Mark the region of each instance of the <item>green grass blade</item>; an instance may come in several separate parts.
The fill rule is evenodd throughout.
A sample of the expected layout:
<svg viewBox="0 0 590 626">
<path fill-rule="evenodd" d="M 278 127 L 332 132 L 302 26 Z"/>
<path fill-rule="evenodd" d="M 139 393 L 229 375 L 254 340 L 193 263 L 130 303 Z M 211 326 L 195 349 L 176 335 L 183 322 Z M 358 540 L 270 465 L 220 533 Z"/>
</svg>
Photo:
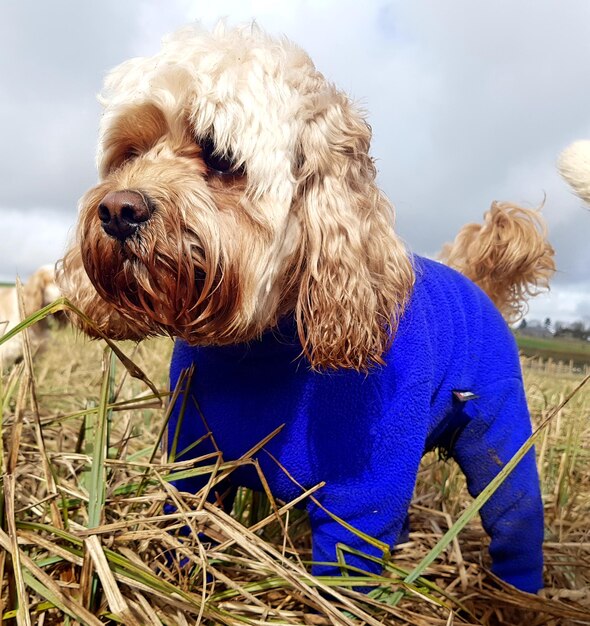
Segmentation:
<svg viewBox="0 0 590 626">
<path fill-rule="evenodd" d="M 108 406 L 114 392 L 114 384 L 115 362 L 112 352 L 106 348 L 103 364 L 104 370 L 94 436 L 92 441 L 86 443 L 91 446 L 92 462 L 89 480 L 88 528 L 94 528 L 100 525 L 106 494 L 106 471 L 105 462 L 108 443 L 107 439 L 108 429 L 108 423 L 112 415 L 112 410 Z"/>
<path fill-rule="evenodd" d="M 106 497 L 106 468 L 105 463 L 108 447 L 109 424 L 113 411 L 108 407 L 113 400 L 115 389 L 115 359 L 111 350 L 106 347 L 103 358 L 103 376 L 97 415 L 93 413 L 88 415 L 88 420 L 93 420 L 86 430 L 86 435 L 90 435 L 86 440 L 86 445 L 92 459 L 88 484 L 88 528 L 97 528 L 101 523 Z M 95 607 L 98 589 L 98 577 L 94 574 L 91 581 L 89 607 Z"/>
<path fill-rule="evenodd" d="M 48 316 L 64 309 L 68 299 L 62 297 L 44 307 L 40 309 L 6 332 L 0 337 L 0 346 L 27 328 L 39 322 Z"/>
</svg>

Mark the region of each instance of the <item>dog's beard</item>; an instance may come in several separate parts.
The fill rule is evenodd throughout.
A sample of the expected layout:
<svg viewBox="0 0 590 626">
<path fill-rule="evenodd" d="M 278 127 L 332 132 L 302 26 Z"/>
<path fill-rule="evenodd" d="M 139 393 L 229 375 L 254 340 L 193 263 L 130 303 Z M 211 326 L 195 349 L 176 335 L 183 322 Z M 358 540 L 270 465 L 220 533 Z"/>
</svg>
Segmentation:
<svg viewBox="0 0 590 626">
<path fill-rule="evenodd" d="M 229 265 L 222 252 L 219 233 L 213 231 L 205 220 L 198 226 L 199 234 L 185 224 L 178 210 L 156 210 L 150 220 L 137 228 L 137 232 L 123 241 L 108 236 L 103 230 L 94 207 L 89 205 L 84 211 L 86 219 L 82 221 L 81 244 L 82 260 L 87 274 L 100 296 L 107 302 L 114 306 L 129 326 L 142 336 L 169 335 L 181 337 L 191 343 L 230 343 L 248 338 L 240 319 L 240 290 L 237 274 Z"/>
</svg>

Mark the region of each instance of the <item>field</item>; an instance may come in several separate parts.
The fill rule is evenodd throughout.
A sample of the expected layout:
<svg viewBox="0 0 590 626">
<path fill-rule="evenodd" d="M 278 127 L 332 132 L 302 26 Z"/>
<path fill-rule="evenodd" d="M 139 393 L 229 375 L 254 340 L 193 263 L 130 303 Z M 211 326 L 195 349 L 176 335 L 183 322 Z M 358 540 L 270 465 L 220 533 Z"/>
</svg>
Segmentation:
<svg viewBox="0 0 590 626">
<path fill-rule="evenodd" d="M 586 342 L 579 340 L 552 338 L 539 338 L 520 335 L 517 335 L 517 341 L 520 349 L 524 355 L 531 357 L 540 357 L 544 359 L 551 359 L 556 362 L 562 361 L 567 364 L 571 363 L 576 366 L 590 365 L 590 342 Z"/>
<path fill-rule="evenodd" d="M 547 376 L 525 366 L 527 391 L 535 425 L 543 424 L 536 441 L 546 513 L 546 588 L 538 597 L 521 594 L 498 582 L 487 571 L 486 540 L 457 467 L 430 454 L 424 459 L 411 512 L 411 540 L 396 549 L 384 575 L 367 581 L 376 588 L 367 596 L 352 589 L 357 579 L 314 579 L 308 574 L 309 532 L 305 518 L 292 503 L 281 503 L 246 491 L 240 494 L 231 516 L 205 501 L 204 494 L 179 494 L 169 483 L 170 470 L 209 473 L 208 491 L 236 465 L 217 458 L 205 459 L 206 469 L 194 469 L 194 463 L 168 464 L 159 446 L 166 420 L 166 370 L 171 348 L 170 339 L 149 340 L 139 345 L 123 344 L 121 349 L 163 395 L 160 399 L 146 382 L 133 377 L 101 342 L 87 342 L 69 329 L 54 330 L 43 349 L 17 368 L 2 376 L 0 387 L 3 447 L 0 546 L 1 624 L 183 624 L 439 625 L 462 624 L 555 625 L 590 624 L 590 387 L 580 375 Z M 461 518 L 467 522 L 459 534 L 456 522 Z M 164 503 L 174 504 L 174 512 L 164 512 Z M 444 535 L 449 546 L 436 547 Z M 421 561 L 425 567 L 411 575 Z"/>
</svg>

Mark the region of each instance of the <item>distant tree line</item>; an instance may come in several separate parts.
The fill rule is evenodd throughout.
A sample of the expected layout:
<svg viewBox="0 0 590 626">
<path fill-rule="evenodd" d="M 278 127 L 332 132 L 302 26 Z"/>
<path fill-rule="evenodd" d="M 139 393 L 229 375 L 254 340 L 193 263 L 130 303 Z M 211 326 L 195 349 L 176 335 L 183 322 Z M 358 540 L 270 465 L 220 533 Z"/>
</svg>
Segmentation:
<svg viewBox="0 0 590 626">
<path fill-rule="evenodd" d="M 590 324 L 586 324 L 582 321 L 576 321 L 568 324 L 561 322 L 555 322 L 554 336 L 558 337 L 563 336 L 570 336 L 577 339 L 581 339 L 587 341 L 590 339 Z"/>
<path fill-rule="evenodd" d="M 585 323 L 584 321 L 580 320 L 572 322 L 567 322 L 557 321 L 553 323 L 550 317 L 546 317 L 543 323 L 537 320 L 529 320 L 523 319 L 520 323 L 517 329 L 525 334 L 537 334 L 541 332 L 546 335 L 551 335 L 555 337 L 568 337 L 585 341 L 590 341 L 590 322 Z"/>
</svg>

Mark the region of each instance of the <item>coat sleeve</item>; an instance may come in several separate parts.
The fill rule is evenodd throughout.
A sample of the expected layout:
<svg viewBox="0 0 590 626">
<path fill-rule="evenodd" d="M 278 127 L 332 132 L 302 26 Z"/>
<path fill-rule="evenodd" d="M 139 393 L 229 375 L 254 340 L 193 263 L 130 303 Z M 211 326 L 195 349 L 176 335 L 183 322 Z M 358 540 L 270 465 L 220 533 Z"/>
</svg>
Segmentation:
<svg viewBox="0 0 590 626">
<path fill-rule="evenodd" d="M 481 509 L 482 524 L 491 538 L 490 551 L 493 572 L 502 579 L 522 590 L 535 593 L 543 586 L 542 577 L 543 564 L 542 545 L 544 529 L 543 518 L 543 509 L 534 451 L 530 450 Z M 470 421 L 455 443 L 452 453 L 466 475 L 469 492 L 475 497 L 484 489 L 527 439 L 531 434 L 531 426 L 522 381 L 517 377 L 496 382 L 480 392 L 480 399 L 466 403 L 465 411 L 470 413 Z"/>
</svg>

